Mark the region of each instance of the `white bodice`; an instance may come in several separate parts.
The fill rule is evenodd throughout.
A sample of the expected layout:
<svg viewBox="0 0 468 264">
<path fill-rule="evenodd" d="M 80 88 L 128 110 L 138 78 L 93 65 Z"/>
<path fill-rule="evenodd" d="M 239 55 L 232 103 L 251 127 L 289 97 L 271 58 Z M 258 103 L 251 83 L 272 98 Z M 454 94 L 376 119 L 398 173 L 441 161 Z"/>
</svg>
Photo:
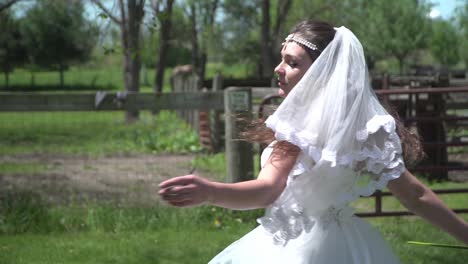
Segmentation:
<svg viewBox="0 0 468 264">
<path fill-rule="evenodd" d="M 349 168 L 340 166 L 331 167 L 329 162 L 320 161 L 318 165 L 305 154 L 301 153 L 298 158 L 293 168 L 288 176 L 287 184 L 282 193 L 272 205 L 267 208 L 264 216 L 257 220 L 268 231 L 273 234 L 275 243 L 280 244 L 285 244 L 291 239 L 298 237 L 302 232 L 310 230 L 316 223 L 325 226 L 333 222 L 338 222 L 345 221 L 353 215 L 354 211 L 347 205 L 351 202 L 358 198 L 359 194 L 356 191 L 356 183 L 358 179 L 358 173 Z M 272 151 L 274 142 L 263 151 L 261 158 L 261 165 L 264 166 Z"/>
</svg>

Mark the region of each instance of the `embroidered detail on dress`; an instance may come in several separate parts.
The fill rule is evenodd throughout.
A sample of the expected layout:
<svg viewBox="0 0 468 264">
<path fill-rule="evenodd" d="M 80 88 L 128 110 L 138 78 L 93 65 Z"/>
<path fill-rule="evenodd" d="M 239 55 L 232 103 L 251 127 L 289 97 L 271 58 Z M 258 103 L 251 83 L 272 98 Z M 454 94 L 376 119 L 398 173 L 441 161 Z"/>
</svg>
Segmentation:
<svg viewBox="0 0 468 264">
<path fill-rule="evenodd" d="M 257 222 L 263 226 L 267 231 L 273 235 L 273 240 L 274 244 L 285 246 L 290 239 L 295 239 L 304 231 L 309 232 L 315 223 L 308 217 L 304 213 L 303 209 L 297 204 L 292 204 L 289 208 L 282 206 L 272 205 L 272 207 L 268 208 L 264 216 L 258 219 Z"/>
<path fill-rule="evenodd" d="M 348 220 L 354 215 L 354 211 L 351 207 L 347 206 L 340 208 L 338 208 L 331 206 L 322 214 L 317 218 L 318 222 L 322 224 L 325 228 L 329 226 L 329 225 L 333 223 L 337 223 L 339 225 L 343 224 L 344 222 Z"/>
</svg>

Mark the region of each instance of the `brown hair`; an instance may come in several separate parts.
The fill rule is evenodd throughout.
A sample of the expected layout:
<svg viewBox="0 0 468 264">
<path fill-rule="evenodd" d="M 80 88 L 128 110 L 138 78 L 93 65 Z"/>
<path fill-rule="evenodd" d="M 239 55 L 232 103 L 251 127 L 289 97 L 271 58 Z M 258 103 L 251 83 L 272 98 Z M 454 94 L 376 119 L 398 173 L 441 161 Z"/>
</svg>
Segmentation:
<svg viewBox="0 0 468 264">
<path fill-rule="evenodd" d="M 297 24 L 291 29 L 290 33 L 302 38 L 312 43 L 317 46 L 318 50 L 313 50 L 304 46 L 300 44 L 307 52 L 313 61 L 315 61 L 321 53 L 333 39 L 336 31 L 332 25 L 326 22 L 321 21 L 305 20 Z"/>
<path fill-rule="evenodd" d="M 336 31 L 332 25 L 326 22 L 319 21 L 305 20 L 297 24 L 291 29 L 290 34 L 294 34 L 314 44 L 318 47 L 318 50 L 313 50 L 304 46 L 303 47 L 307 52 L 313 61 L 315 61 L 321 53 L 333 39 Z M 397 132 L 401 140 L 404 159 L 407 166 L 417 163 L 424 155 L 419 137 L 415 134 L 410 132 L 402 123 L 399 119 L 396 111 L 391 107 L 387 105 L 383 105 L 387 110 L 396 120 Z M 275 136 L 273 131 L 265 125 L 266 116 L 252 121 L 241 134 L 242 138 L 249 141 L 262 144 L 268 144 L 275 140 Z M 283 153 L 298 151 L 297 147 L 287 142 L 280 142 L 276 145 L 281 149 Z"/>
</svg>

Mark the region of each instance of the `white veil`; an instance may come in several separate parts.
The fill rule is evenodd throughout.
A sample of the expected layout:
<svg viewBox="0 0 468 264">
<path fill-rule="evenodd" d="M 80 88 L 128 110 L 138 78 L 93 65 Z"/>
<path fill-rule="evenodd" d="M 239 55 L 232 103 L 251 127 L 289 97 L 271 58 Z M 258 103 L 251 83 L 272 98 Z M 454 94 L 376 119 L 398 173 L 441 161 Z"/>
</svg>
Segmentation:
<svg viewBox="0 0 468 264">
<path fill-rule="evenodd" d="M 403 172 L 404 168 L 400 141 L 395 131 L 395 121 L 382 106 L 371 88 L 362 46 L 359 41 L 351 31 L 344 27 L 337 28 L 334 38 L 307 71 L 303 77 L 287 96 L 276 111 L 266 121 L 266 125 L 275 131 L 276 140 L 286 140 L 300 147 L 302 151 L 316 162 L 323 161 L 329 161 L 332 167 L 339 165 L 351 167 L 356 170 L 365 170 L 373 175 L 373 180 L 367 188 L 360 190 L 360 195 L 370 195 L 377 188 L 383 188 L 390 179 L 397 178 Z"/>
</svg>

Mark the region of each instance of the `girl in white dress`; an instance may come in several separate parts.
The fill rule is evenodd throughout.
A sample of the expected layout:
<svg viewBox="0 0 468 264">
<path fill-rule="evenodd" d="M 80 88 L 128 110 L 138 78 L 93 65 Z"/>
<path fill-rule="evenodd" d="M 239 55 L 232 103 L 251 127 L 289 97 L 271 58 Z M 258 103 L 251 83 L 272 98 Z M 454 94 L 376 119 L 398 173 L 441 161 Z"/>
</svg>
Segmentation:
<svg viewBox="0 0 468 264">
<path fill-rule="evenodd" d="M 411 144 L 411 135 L 397 130 L 396 120 L 382 107 L 371 89 L 362 47 L 352 32 L 345 27 L 335 28 L 324 22 L 305 21 L 298 24 L 286 38 L 281 51 L 282 59 L 274 71 L 278 75 L 279 95 L 286 97 L 276 111 L 265 121 L 266 137 L 271 142 L 262 154 L 261 161 L 262 168 L 256 180 L 234 183 L 213 182 L 194 175 L 187 175 L 173 178 L 161 183 L 159 192 L 162 198 L 174 206 L 191 206 L 201 204 L 210 204 L 227 208 L 240 209 L 266 208 L 266 214 L 258 220 L 259 226 L 214 257 L 209 263 L 250 263 L 331 264 L 350 263 L 359 264 L 386 263 L 390 264 L 399 263 L 389 247 L 377 232 L 366 222 L 355 216 L 349 204 L 360 196 L 367 196 L 387 186 L 396 197 L 410 210 L 464 242 L 468 244 L 468 224 L 455 214 L 430 190 L 405 169 L 404 156 L 409 160 L 418 154 L 418 148 Z M 403 148 L 398 135 L 402 136 Z M 258 140 L 260 132 L 256 131 Z"/>
</svg>

